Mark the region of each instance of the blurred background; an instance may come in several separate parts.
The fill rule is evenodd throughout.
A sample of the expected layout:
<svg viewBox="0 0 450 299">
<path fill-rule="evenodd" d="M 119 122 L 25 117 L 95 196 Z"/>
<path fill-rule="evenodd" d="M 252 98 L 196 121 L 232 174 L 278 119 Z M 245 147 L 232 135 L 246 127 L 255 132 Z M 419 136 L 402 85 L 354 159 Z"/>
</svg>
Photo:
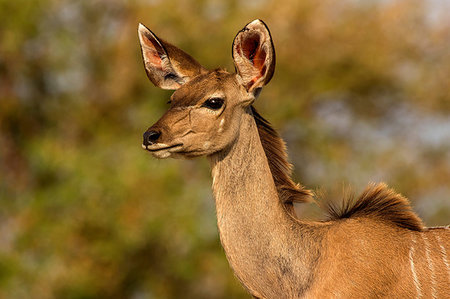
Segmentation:
<svg viewBox="0 0 450 299">
<path fill-rule="evenodd" d="M 364 1 L 266 0 L 229 1 L 213 0 L 85 1 L 53 0 L 0 0 L 0 298 L 249 298 L 232 274 L 218 240 L 209 166 L 204 158 L 191 161 L 157 160 L 141 149 L 142 133 L 162 115 L 171 92 L 159 90 L 148 81 L 142 64 L 137 35 L 137 22 L 142 22 L 158 35 L 185 50 L 210 69 L 220 66 L 232 71 L 231 44 L 236 33 L 252 19 L 261 18 L 269 25 L 277 53 L 277 68 L 273 79 L 263 92 L 256 106 L 287 141 L 296 180 L 332 198 L 340 198 L 349 185 L 357 194 L 371 181 L 385 181 L 412 201 L 415 210 L 429 226 L 448 224 L 450 219 L 450 37 L 450 2 L 443 0 Z"/>
</svg>

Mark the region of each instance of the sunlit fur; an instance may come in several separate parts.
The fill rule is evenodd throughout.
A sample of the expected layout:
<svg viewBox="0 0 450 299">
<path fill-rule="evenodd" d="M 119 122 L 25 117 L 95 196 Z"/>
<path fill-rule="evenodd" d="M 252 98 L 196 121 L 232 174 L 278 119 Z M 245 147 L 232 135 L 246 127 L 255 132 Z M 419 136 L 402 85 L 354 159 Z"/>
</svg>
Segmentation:
<svg viewBox="0 0 450 299">
<path fill-rule="evenodd" d="M 222 70 L 207 71 L 183 51 L 159 39 L 142 25 L 138 28 L 147 73 L 154 84 L 162 88 L 175 89 L 168 111 L 150 129 L 161 133 L 156 141 L 145 141 L 144 148 L 158 158 L 176 157 L 191 158 L 206 155 L 211 165 L 219 235 L 228 261 L 236 276 L 249 293 L 258 298 L 443 298 L 450 294 L 450 231 L 448 227 L 426 228 L 411 208 L 407 199 L 382 184 L 371 184 L 358 199 L 346 198 L 340 206 L 332 202 L 323 206 L 331 217 L 325 221 L 307 221 L 295 218 L 292 209 L 292 202 L 309 202 L 313 193 L 291 180 L 291 166 L 288 162 L 285 144 L 279 135 L 252 106 L 263 86 L 269 82 L 274 72 L 275 54 L 270 34 L 263 21 L 255 20 L 238 32 L 232 48 L 237 74 L 232 74 Z M 210 97 L 222 97 L 226 103 L 219 109 L 209 109 L 202 104 Z"/>
</svg>

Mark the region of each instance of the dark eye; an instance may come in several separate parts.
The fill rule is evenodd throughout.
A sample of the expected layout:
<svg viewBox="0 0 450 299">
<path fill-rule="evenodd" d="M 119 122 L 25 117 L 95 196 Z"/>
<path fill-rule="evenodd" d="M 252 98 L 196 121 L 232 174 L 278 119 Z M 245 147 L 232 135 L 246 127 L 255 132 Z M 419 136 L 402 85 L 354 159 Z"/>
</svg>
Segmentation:
<svg viewBox="0 0 450 299">
<path fill-rule="evenodd" d="M 221 108 L 222 107 L 224 103 L 224 99 L 220 98 L 210 98 L 203 103 L 202 107 L 205 107 L 213 110 L 217 110 Z"/>
</svg>

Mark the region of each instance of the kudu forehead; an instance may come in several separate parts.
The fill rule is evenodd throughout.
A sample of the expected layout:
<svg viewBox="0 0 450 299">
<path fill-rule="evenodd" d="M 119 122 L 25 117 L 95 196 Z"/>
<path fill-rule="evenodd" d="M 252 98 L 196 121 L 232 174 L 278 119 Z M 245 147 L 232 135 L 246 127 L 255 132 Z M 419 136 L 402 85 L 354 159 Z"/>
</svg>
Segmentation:
<svg viewBox="0 0 450 299">
<path fill-rule="evenodd" d="M 227 90 L 238 86 L 234 75 L 222 70 L 216 70 L 205 74 L 200 74 L 187 83 L 182 86 L 174 92 L 171 98 L 172 103 L 172 107 L 183 107 L 196 105 L 207 97 L 217 92 L 221 92 L 226 93 Z"/>
</svg>

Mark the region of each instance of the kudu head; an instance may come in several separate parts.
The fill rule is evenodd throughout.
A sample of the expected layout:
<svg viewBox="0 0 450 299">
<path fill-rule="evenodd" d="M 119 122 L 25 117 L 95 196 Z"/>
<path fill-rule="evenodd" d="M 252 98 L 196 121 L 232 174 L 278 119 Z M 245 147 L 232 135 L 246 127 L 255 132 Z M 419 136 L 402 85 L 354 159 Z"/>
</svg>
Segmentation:
<svg viewBox="0 0 450 299">
<path fill-rule="evenodd" d="M 269 82 L 273 74 L 275 65 L 275 53 L 270 33 L 266 25 L 260 20 L 255 20 L 244 27 L 236 36 L 233 43 L 232 50 L 236 73 L 232 74 L 223 70 L 210 71 L 201 66 L 198 62 L 189 55 L 176 47 L 160 39 L 141 23 L 138 30 L 142 53 L 146 72 L 153 84 L 163 89 L 175 90 L 170 99 L 170 108 L 159 120 L 144 133 L 143 140 L 143 148 L 151 152 L 156 158 L 179 157 L 189 158 L 205 155 L 210 155 L 225 149 L 232 144 L 238 135 L 241 117 L 245 113 L 249 113 L 249 107 L 258 95 L 262 87 Z"/>
</svg>

